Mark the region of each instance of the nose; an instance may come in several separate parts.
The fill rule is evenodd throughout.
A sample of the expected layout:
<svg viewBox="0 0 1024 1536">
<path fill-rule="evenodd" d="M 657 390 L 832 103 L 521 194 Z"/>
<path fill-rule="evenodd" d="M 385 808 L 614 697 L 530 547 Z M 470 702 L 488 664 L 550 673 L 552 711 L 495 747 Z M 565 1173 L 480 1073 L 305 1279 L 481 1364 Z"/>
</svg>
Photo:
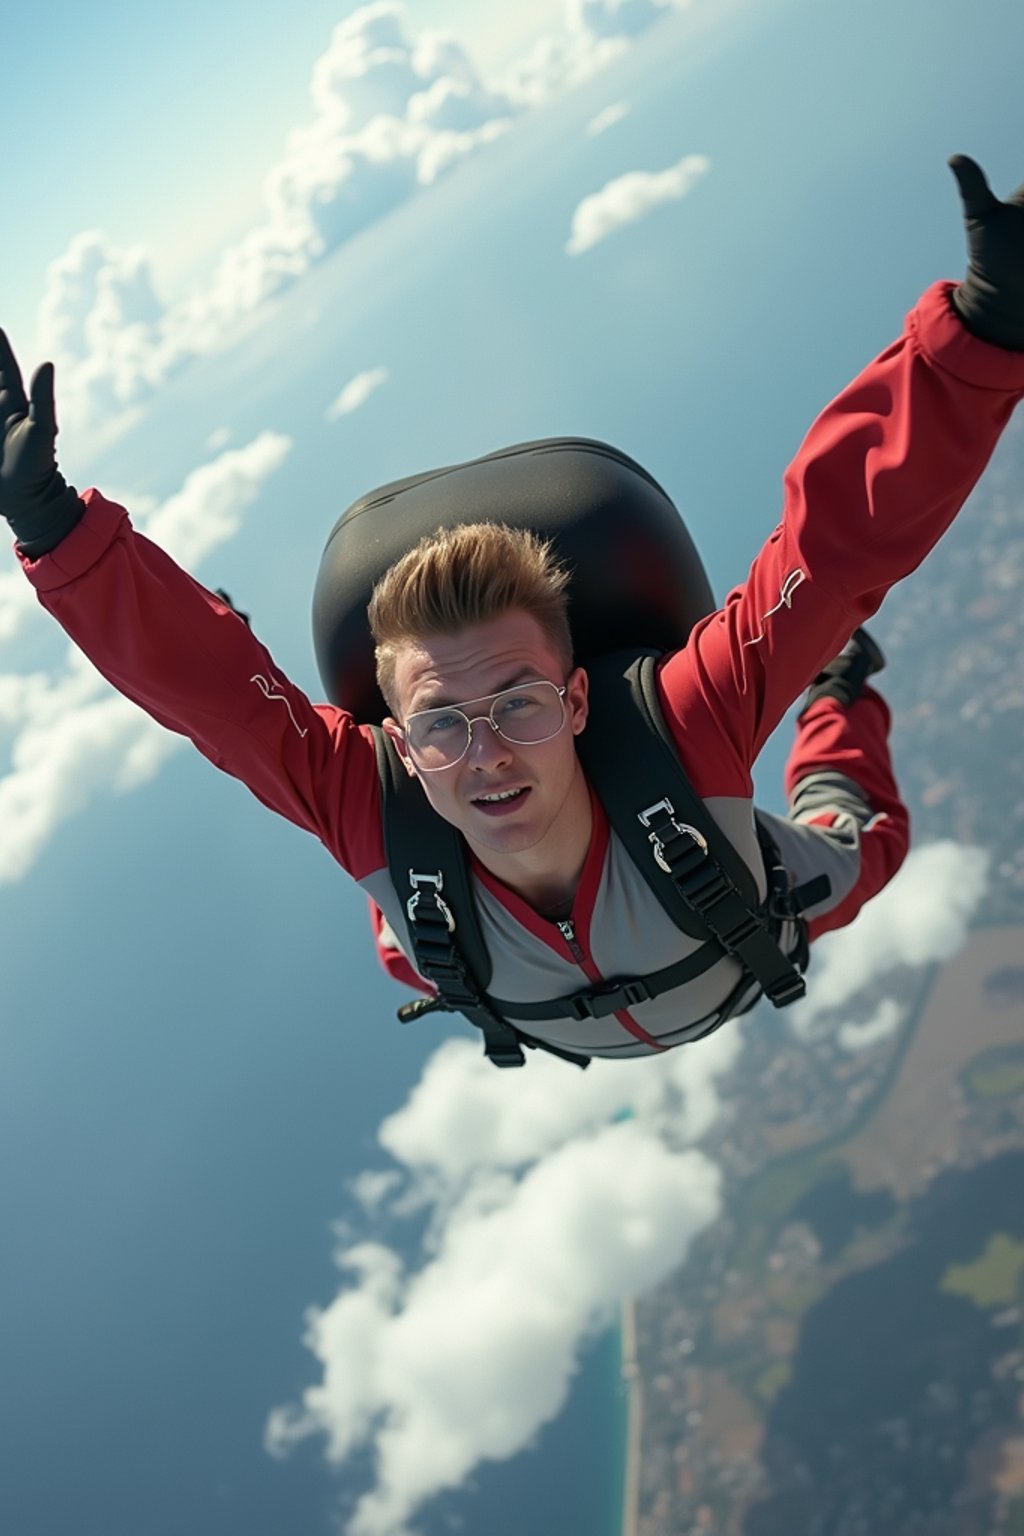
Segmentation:
<svg viewBox="0 0 1024 1536">
<path fill-rule="evenodd" d="M 485 768 L 508 761 L 510 756 L 509 745 L 499 733 L 488 716 L 477 716 L 469 722 L 470 740 L 467 756 L 473 764 Z"/>
</svg>

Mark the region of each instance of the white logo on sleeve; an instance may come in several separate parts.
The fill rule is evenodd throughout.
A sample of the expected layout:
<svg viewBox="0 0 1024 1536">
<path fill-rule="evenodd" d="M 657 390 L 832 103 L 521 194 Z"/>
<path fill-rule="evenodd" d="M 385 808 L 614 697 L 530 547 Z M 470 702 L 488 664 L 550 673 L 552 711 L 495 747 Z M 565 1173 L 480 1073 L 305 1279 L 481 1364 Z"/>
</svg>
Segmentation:
<svg viewBox="0 0 1024 1536">
<path fill-rule="evenodd" d="M 763 626 L 764 622 L 784 607 L 791 609 L 794 594 L 799 586 L 807 579 L 804 571 L 798 568 L 787 575 L 782 583 L 779 602 L 761 617 L 762 627 L 759 634 L 751 640 L 744 642 L 744 647 L 758 643 L 764 636 L 765 632 Z"/>
<path fill-rule="evenodd" d="M 269 679 L 258 673 L 249 680 L 256 684 L 268 700 L 278 700 L 284 703 L 288 711 L 292 724 L 301 738 L 304 738 L 307 733 L 307 728 L 300 727 L 294 713 L 290 702 L 286 695 L 280 691 L 282 685 L 274 678 Z"/>
</svg>

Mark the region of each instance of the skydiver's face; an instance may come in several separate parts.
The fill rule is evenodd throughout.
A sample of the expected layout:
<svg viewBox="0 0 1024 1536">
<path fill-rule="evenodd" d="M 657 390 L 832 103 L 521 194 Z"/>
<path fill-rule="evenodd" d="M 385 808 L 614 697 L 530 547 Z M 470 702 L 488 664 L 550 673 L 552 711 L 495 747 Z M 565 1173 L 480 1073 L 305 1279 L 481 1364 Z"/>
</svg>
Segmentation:
<svg viewBox="0 0 1024 1536">
<path fill-rule="evenodd" d="M 432 809 L 460 831 L 486 867 L 516 887 L 516 867 L 525 866 L 536 873 L 550 866 L 553 874 L 575 862 L 575 850 L 581 841 L 584 855 L 590 834 L 589 794 L 575 748 L 575 738 L 585 726 L 587 714 L 587 677 L 579 667 L 565 677 L 563 664 L 534 616 L 512 609 L 498 617 L 447 636 L 435 637 L 403 646 L 396 659 L 395 692 L 400 719 L 387 719 L 383 726 L 404 758 L 408 771 L 419 778 Z M 456 706 L 468 717 L 487 715 L 494 694 L 515 685 L 540 679 L 565 687 L 565 722 L 551 739 L 530 745 L 509 742 L 481 718 L 473 725 L 469 749 L 460 761 L 439 771 L 421 772 L 410 758 L 403 724 L 412 714 L 442 706 Z M 511 789 L 520 793 L 498 805 L 485 798 Z"/>
</svg>

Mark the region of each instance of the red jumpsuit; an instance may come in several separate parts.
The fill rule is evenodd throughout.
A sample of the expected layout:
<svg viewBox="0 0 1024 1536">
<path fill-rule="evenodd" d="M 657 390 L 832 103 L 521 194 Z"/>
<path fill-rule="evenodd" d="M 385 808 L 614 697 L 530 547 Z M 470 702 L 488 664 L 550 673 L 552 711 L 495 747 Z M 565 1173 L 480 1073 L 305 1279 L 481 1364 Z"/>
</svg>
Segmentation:
<svg viewBox="0 0 1024 1536">
<path fill-rule="evenodd" d="M 761 869 L 754 830 L 751 767 L 784 713 L 899 579 L 915 569 L 949 525 L 978 479 L 1024 387 L 1024 355 L 985 344 L 968 334 L 950 305 L 951 284 L 935 284 L 911 311 L 903 333 L 817 418 L 786 475 L 783 517 L 754 561 L 748 577 L 660 668 L 661 705 L 692 783 L 753 869 Z M 317 837 L 385 913 L 390 931 L 402 940 L 404 893 L 394 892 L 387 874 L 375 754 L 368 729 L 334 706 L 313 704 L 283 676 L 245 624 L 150 541 L 132 530 L 127 513 L 91 490 L 84 518 L 53 552 L 23 564 L 42 602 L 112 684 L 167 728 L 186 734 L 214 764 L 242 780 L 262 802 Z M 845 923 L 892 877 L 907 849 L 907 819 L 894 783 L 886 743 L 888 713 L 870 688 L 848 712 L 826 699 L 804 713 L 787 771 L 792 818 L 776 820 L 785 859 L 801 879 L 821 868 L 836 872 L 832 897 L 812 910 L 811 936 Z M 592 982 L 654 970 L 686 954 L 692 945 L 666 918 L 596 808 L 592 844 L 571 917 L 573 941 L 479 866 L 474 867 L 478 903 L 494 966 L 493 995 L 527 1001 L 566 995 Z M 615 1057 L 648 1054 L 698 1035 L 737 979 L 736 963 L 726 959 L 688 986 L 601 1021 L 556 1021 L 530 1032 L 573 1051 Z"/>
</svg>

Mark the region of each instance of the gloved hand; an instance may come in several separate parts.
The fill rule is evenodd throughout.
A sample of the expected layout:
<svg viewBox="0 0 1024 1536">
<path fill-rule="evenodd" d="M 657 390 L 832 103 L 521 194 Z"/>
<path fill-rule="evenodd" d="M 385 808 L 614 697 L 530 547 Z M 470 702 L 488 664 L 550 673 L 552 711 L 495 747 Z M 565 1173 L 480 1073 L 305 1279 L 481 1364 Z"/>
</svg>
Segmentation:
<svg viewBox="0 0 1024 1536">
<path fill-rule="evenodd" d="M 968 242 L 969 264 L 966 280 L 953 291 L 953 303 L 966 328 L 981 339 L 1011 350 L 1024 351 L 1024 184 L 1004 203 L 995 197 L 980 166 L 964 155 L 955 155 L 948 162 L 957 181 L 963 206 Z"/>
<path fill-rule="evenodd" d="M 21 550 L 33 559 L 53 549 L 79 521 L 85 509 L 73 487 L 68 486 L 57 467 L 55 449 L 57 431 L 53 387 L 54 365 L 44 362 L 32 379 L 30 400 L 26 398 L 19 367 L 5 333 L 0 329 L 0 514 L 7 518 Z"/>
</svg>

